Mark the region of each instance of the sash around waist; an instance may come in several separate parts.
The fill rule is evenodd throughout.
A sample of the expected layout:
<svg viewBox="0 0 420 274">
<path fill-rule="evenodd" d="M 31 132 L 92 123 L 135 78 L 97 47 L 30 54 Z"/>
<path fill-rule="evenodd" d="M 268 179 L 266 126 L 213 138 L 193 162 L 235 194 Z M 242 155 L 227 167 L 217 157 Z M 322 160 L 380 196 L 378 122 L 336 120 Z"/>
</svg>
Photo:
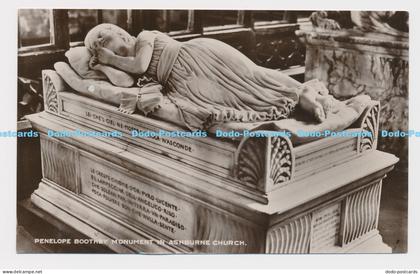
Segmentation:
<svg viewBox="0 0 420 274">
<path fill-rule="evenodd" d="M 160 83 L 164 85 L 167 81 L 172 70 L 174 64 L 178 56 L 182 43 L 174 40 L 170 41 L 172 42 L 167 43 L 160 56 L 157 67 L 157 78 Z"/>
</svg>

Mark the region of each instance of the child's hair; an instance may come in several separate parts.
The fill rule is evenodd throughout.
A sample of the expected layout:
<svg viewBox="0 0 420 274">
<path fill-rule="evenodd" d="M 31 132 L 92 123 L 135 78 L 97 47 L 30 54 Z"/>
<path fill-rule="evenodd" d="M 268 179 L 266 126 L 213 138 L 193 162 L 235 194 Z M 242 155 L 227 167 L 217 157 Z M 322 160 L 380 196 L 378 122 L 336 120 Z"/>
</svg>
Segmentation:
<svg viewBox="0 0 420 274">
<path fill-rule="evenodd" d="M 103 23 L 103 24 L 98 25 L 91 29 L 86 36 L 84 42 L 85 45 L 88 49 L 93 50 L 97 47 L 98 43 L 102 43 L 104 42 L 102 38 L 106 34 L 112 34 L 119 35 L 124 41 L 128 42 L 134 38 L 128 33 L 128 32 L 121 28 L 115 25 L 107 23 Z"/>
</svg>

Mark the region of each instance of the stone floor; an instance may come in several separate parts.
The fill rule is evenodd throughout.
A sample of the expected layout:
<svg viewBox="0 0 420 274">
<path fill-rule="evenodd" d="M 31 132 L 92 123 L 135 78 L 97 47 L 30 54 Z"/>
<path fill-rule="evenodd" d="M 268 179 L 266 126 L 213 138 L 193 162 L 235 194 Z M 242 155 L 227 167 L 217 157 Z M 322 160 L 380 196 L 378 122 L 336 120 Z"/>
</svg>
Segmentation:
<svg viewBox="0 0 420 274">
<path fill-rule="evenodd" d="M 16 252 L 19 253 L 45 253 L 50 251 L 46 249 L 39 245 L 34 244 L 34 237 L 28 232 L 24 226 L 20 225 L 17 226 L 16 237 Z"/>
</svg>

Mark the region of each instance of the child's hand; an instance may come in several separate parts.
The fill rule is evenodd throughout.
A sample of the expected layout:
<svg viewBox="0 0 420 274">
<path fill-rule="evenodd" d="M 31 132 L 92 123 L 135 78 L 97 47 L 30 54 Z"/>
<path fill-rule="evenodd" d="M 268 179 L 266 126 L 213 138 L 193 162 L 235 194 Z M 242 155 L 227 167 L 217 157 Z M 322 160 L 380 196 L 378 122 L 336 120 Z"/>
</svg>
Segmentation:
<svg viewBox="0 0 420 274">
<path fill-rule="evenodd" d="M 96 50 L 97 57 L 100 63 L 105 64 L 111 64 L 111 60 L 112 58 L 115 54 L 110 50 L 106 48 L 102 47 L 98 48 Z"/>
<path fill-rule="evenodd" d="M 89 68 L 91 69 L 95 69 L 95 68 L 99 63 L 99 61 L 97 57 L 96 56 L 92 56 L 89 61 Z"/>
</svg>

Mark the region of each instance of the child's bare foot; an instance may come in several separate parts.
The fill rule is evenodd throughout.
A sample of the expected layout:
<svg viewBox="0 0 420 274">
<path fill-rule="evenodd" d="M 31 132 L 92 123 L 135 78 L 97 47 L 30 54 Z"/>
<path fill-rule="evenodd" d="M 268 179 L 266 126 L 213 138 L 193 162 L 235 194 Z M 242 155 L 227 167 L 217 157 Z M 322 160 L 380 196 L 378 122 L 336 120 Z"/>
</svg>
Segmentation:
<svg viewBox="0 0 420 274">
<path fill-rule="evenodd" d="M 331 95 L 318 95 L 316 99 L 323 107 L 324 111 L 326 114 L 326 116 L 331 113 L 337 113 L 344 104 L 344 103 L 336 99 Z"/>
<path fill-rule="evenodd" d="M 320 101 L 319 102 L 319 97 L 321 96 L 316 90 L 309 86 L 303 86 L 299 95 L 299 104 L 302 109 L 306 111 L 310 114 L 319 122 L 320 122 L 324 121 L 326 117 L 326 113 L 325 112 L 324 107 Z"/>
<path fill-rule="evenodd" d="M 340 108 L 344 103 L 336 99 L 331 95 L 325 92 L 320 92 L 312 86 L 304 86 L 301 91 L 299 99 L 299 104 L 301 108 L 313 115 L 315 119 L 319 122 L 323 122 L 328 116 L 330 114 L 338 112 Z"/>
</svg>

